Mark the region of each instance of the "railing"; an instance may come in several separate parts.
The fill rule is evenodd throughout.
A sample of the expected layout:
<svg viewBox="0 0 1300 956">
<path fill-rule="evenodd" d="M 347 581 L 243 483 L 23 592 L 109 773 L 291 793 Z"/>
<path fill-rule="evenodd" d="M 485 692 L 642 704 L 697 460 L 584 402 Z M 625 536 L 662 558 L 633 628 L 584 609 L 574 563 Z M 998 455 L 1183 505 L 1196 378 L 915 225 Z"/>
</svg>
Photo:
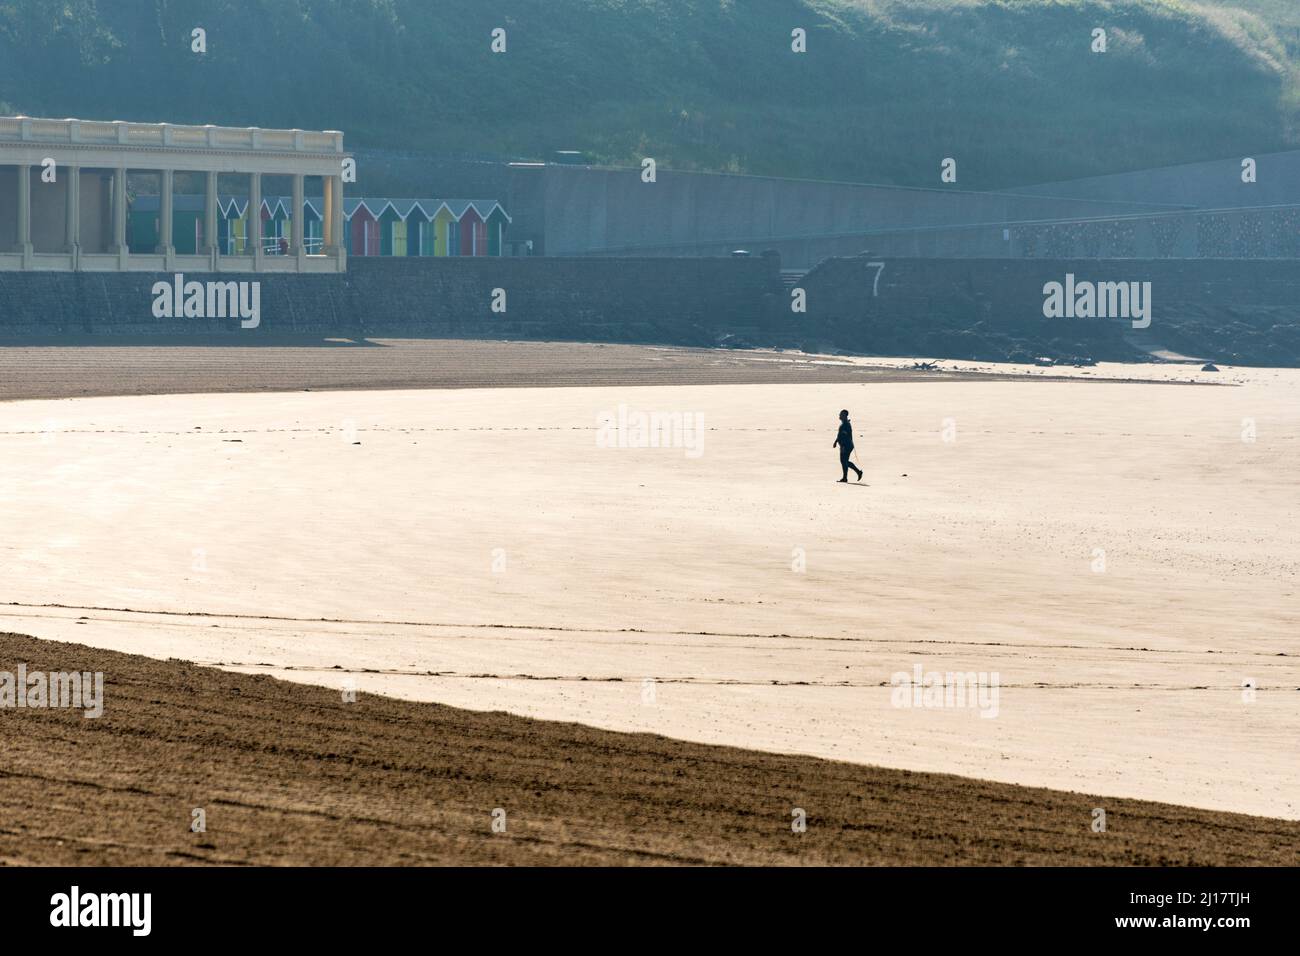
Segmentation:
<svg viewBox="0 0 1300 956">
<path fill-rule="evenodd" d="M 0 141 L 102 144 L 115 144 L 137 146 L 172 146 L 180 148 L 213 148 L 286 152 L 343 153 L 343 134 L 338 131 L 316 131 L 181 125 L 165 123 L 150 124 L 119 121 L 95 121 L 72 119 L 46 119 L 18 116 L 0 118 Z"/>
<path fill-rule="evenodd" d="M 263 254 L 267 256 L 280 256 L 289 254 L 287 250 L 291 241 L 288 237 L 262 237 L 262 244 Z M 309 255 L 324 255 L 324 243 L 322 237 L 306 237 L 303 242 L 305 253 Z"/>
</svg>

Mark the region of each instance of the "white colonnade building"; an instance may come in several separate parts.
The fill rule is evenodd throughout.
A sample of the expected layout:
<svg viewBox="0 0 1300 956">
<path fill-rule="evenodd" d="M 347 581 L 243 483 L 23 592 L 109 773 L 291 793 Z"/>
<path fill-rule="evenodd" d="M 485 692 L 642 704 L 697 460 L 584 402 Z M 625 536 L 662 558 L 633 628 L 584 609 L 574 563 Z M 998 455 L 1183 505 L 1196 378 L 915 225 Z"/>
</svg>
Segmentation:
<svg viewBox="0 0 1300 956">
<path fill-rule="evenodd" d="M 293 272 L 331 273 L 345 271 L 343 189 L 343 133 L 335 131 L 311 131 L 18 117 L 0 117 L 0 271 Z M 261 203 L 264 176 L 290 177 L 294 208 L 291 239 L 286 255 L 268 255 L 261 239 Z M 128 176 L 154 172 L 158 183 L 157 244 L 149 250 L 131 249 L 128 234 Z M 219 247 L 218 177 L 246 176 L 247 214 L 245 255 L 227 255 Z M 202 184 L 203 212 L 196 220 L 195 252 L 178 255 L 173 235 L 174 186 L 178 172 Z M 310 255 L 304 237 L 304 177 L 320 177 L 323 196 L 322 241 Z"/>
</svg>

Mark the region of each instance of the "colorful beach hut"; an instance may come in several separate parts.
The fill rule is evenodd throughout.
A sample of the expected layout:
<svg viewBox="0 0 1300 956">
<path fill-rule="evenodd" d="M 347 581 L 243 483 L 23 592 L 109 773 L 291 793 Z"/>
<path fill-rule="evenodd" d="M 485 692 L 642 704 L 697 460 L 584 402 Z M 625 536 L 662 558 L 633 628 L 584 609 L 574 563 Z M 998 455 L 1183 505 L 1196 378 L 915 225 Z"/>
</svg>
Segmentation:
<svg viewBox="0 0 1300 956">
<path fill-rule="evenodd" d="M 405 256 L 434 256 L 435 246 L 433 217 L 439 206 L 438 201 L 430 200 L 395 199 L 390 201 L 393 209 L 402 219 L 405 229 Z M 403 254 L 396 251 L 396 243 L 394 243 L 394 255 Z"/>
<path fill-rule="evenodd" d="M 505 232 L 512 219 L 497 200 L 394 199 L 369 197 L 344 199 L 344 244 L 350 256 L 502 256 L 506 250 Z M 179 254 L 196 254 L 203 248 L 205 201 L 200 195 L 175 195 L 173 199 L 173 245 Z M 227 195 L 218 197 L 218 246 L 224 255 L 250 255 L 252 250 L 248 243 L 248 199 Z M 292 197 L 264 196 L 259 212 L 264 254 L 281 254 L 289 249 L 293 232 Z M 140 196 L 131 203 L 128 219 L 128 241 L 133 252 L 152 253 L 159 243 L 160 197 Z M 305 198 L 301 212 L 307 254 L 320 254 L 323 242 L 323 198 Z"/>
<path fill-rule="evenodd" d="M 440 257 L 453 256 L 458 255 L 459 243 L 458 216 L 446 202 L 439 202 L 438 208 L 433 217 L 434 235 L 434 255 Z"/>
<path fill-rule="evenodd" d="M 512 220 L 496 200 L 473 200 L 448 200 L 443 204 L 449 215 L 455 222 L 453 227 L 449 221 L 447 255 L 472 256 L 499 256 L 503 254 L 505 226 Z"/>
<path fill-rule="evenodd" d="M 218 247 L 224 255 L 246 255 L 252 253 L 247 247 L 246 215 L 248 200 L 230 196 L 218 197 Z"/>
<path fill-rule="evenodd" d="M 512 221 L 500 203 L 493 201 L 490 210 L 484 216 L 487 230 L 488 242 L 487 255 L 492 256 L 503 256 L 505 251 L 505 236 L 506 228 Z"/>
<path fill-rule="evenodd" d="M 473 201 L 465 201 L 458 217 L 460 246 L 459 256 L 487 256 L 486 224 Z"/>
<path fill-rule="evenodd" d="M 380 246 L 378 254 L 382 256 L 405 256 L 407 247 L 405 218 L 392 200 L 384 199 L 368 200 L 379 224 Z"/>
<path fill-rule="evenodd" d="M 344 212 L 347 225 L 345 232 L 345 240 L 348 256 L 375 256 L 380 255 L 381 242 L 378 218 L 369 204 L 387 203 L 385 200 L 363 199 L 344 199 Z"/>
<path fill-rule="evenodd" d="M 284 197 L 264 197 L 262 203 L 261 215 L 262 219 L 261 235 L 264 254 L 277 255 L 287 253 L 291 239 L 291 211 L 292 199 Z"/>
<path fill-rule="evenodd" d="M 310 255 L 322 254 L 323 248 L 323 215 L 324 203 L 322 198 L 304 199 L 303 215 L 304 219 L 304 243 L 306 253 Z"/>
</svg>

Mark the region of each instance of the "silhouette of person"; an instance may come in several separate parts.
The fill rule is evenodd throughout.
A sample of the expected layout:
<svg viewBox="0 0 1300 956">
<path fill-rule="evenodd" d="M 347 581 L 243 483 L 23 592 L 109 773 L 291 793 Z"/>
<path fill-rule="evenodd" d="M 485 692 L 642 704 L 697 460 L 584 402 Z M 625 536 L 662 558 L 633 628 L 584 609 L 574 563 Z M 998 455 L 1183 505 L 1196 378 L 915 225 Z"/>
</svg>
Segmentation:
<svg viewBox="0 0 1300 956">
<path fill-rule="evenodd" d="M 840 460 L 843 476 L 838 483 L 847 483 L 848 470 L 853 469 L 857 476 L 856 480 L 860 481 L 864 472 L 849 460 L 854 447 L 852 431 L 848 410 L 841 410 L 839 414 L 840 424 L 836 440 L 832 447 L 838 446 L 840 450 Z"/>
</svg>

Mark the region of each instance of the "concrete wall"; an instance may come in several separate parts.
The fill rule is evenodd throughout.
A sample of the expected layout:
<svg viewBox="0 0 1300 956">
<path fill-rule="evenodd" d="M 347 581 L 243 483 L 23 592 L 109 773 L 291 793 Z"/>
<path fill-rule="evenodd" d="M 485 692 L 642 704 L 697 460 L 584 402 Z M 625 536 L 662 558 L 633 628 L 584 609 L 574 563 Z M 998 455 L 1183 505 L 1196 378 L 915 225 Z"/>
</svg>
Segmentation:
<svg viewBox="0 0 1300 956">
<path fill-rule="evenodd" d="M 282 335 L 505 337 L 711 345 L 730 332 L 743 343 L 794 348 L 989 360 L 1029 360 L 1037 356 L 1124 360 L 1158 346 L 1219 361 L 1246 364 L 1300 365 L 1300 262 L 1256 260 L 1172 260 L 884 259 L 883 272 L 863 258 L 831 258 L 802 278 L 808 312 L 794 313 L 775 258 L 610 259 L 550 257 L 514 259 L 354 259 L 347 275 L 226 274 L 220 278 L 261 281 L 262 324 L 257 330 L 241 330 L 235 319 L 154 319 L 152 284 L 172 277 L 145 273 L 0 273 L 0 339 L 218 334 L 239 343 L 269 342 Z M 1070 272 L 1080 281 L 1152 282 L 1152 324 L 1139 333 L 1125 320 L 1043 318 L 1044 283 L 1064 280 Z M 506 314 L 491 311 L 494 288 L 506 291 Z"/>
<path fill-rule="evenodd" d="M 1257 182 L 1248 185 L 1241 181 L 1243 155 L 1221 160 L 1167 167 L 1017 188 L 1014 192 L 1019 194 L 1070 197 L 1080 199 L 1161 203 L 1209 208 L 1300 203 L 1300 150 L 1253 156 L 1257 165 Z"/>
<path fill-rule="evenodd" d="M 53 183 L 44 183 L 41 178 L 42 167 L 36 166 L 30 172 L 31 210 L 31 238 L 35 252 L 62 252 L 66 243 L 66 222 L 67 180 L 61 176 Z M 0 170 L 0 247 L 8 250 L 17 248 L 18 167 L 4 165 Z"/>
<path fill-rule="evenodd" d="M 34 251 L 38 253 L 62 252 L 67 247 L 66 216 L 68 197 L 68 177 L 56 170 L 57 180 L 52 183 L 42 182 L 42 168 L 36 167 L 31 172 L 31 211 L 32 219 L 31 232 Z"/>
<path fill-rule="evenodd" d="M 101 253 L 109 251 L 112 241 L 111 198 L 111 174 L 95 170 L 83 169 L 80 174 L 80 245 L 83 253 Z"/>
<path fill-rule="evenodd" d="M 869 249 L 876 257 L 921 258 L 1300 258 L 1300 205 L 1165 213 L 1159 215 L 1046 222 L 1020 222 L 898 230 L 762 244 L 779 252 L 785 262 L 801 263 L 830 257 L 858 255 Z M 665 256 L 690 254 L 685 246 L 664 251 Z M 723 245 L 717 245 L 714 254 L 722 254 Z"/>
<path fill-rule="evenodd" d="M 41 182 L 40 167 L 32 170 L 32 235 L 34 250 L 38 252 L 63 252 L 66 241 L 66 180 L 62 176 L 53 184 Z M 83 252 L 106 252 L 111 241 L 110 190 L 111 172 L 83 169 L 81 173 L 80 210 L 81 247 Z M 16 246 L 17 226 L 17 167 L 0 165 L 0 250 L 8 251 Z"/>
<path fill-rule="evenodd" d="M 500 199 L 514 220 L 509 231 L 512 240 L 532 239 L 538 255 L 723 256 L 737 248 L 779 251 L 788 268 L 809 268 L 826 256 L 858 254 L 864 247 L 863 236 L 874 231 L 923 229 L 958 224 L 1111 216 L 1169 209 L 1147 200 L 1120 203 L 944 188 L 923 189 L 737 175 L 659 170 L 655 184 L 642 183 L 640 169 L 441 160 L 379 151 L 358 152 L 359 190 L 377 195 L 483 195 Z M 958 255 L 988 254 L 950 241 L 934 254 Z"/>
<path fill-rule="evenodd" d="M 1185 354 L 1244 364 L 1300 364 L 1300 262 L 1256 260 L 942 259 L 885 259 L 883 271 L 869 265 L 865 258 L 826 260 L 799 281 L 807 296 L 807 314 L 788 316 L 791 330 L 807 329 L 809 337 L 843 348 L 871 353 L 1024 360 L 1040 355 L 1122 360 L 1133 357 L 1135 348 L 1168 347 Z M 1068 272 L 1078 281 L 1151 282 L 1151 328 L 1139 331 L 1123 320 L 1044 318 L 1044 284 L 1064 282 Z"/>
<path fill-rule="evenodd" d="M 712 345 L 723 330 L 760 328 L 779 303 L 782 293 L 776 260 L 750 259 L 617 260 L 533 258 L 378 258 L 350 260 L 347 275 L 193 274 L 193 280 L 258 280 L 261 284 L 261 326 L 254 330 L 241 330 L 237 319 L 155 319 L 152 313 L 154 282 L 172 282 L 170 273 L 0 273 L 0 337 L 225 334 L 250 342 L 283 334 L 394 335 L 549 338 L 602 341 L 643 341 Z M 506 313 L 492 312 L 493 291 L 505 289 Z"/>
<path fill-rule="evenodd" d="M 1255 260 L 1114 260 L 1092 259 L 1010 260 L 886 259 L 882 270 L 861 258 L 840 258 L 825 261 L 798 282 L 807 291 L 810 316 L 870 317 L 880 314 L 918 322 L 926 312 L 971 304 L 995 321 L 1041 320 L 1044 284 L 1072 273 L 1081 281 L 1152 281 L 1158 311 L 1171 311 L 1198 303 L 1216 304 L 1225 309 L 1273 306 L 1290 321 L 1300 325 L 1300 262 Z"/>
<path fill-rule="evenodd" d="M 810 267 L 830 252 L 861 251 L 858 236 L 877 230 L 915 229 L 960 224 L 1109 216 L 1167 210 L 1151 203 L 1120 203 L 943 189 L 919 189 L 659 170 L 656 183 L 642 183 L 640 170 L 552 166 L 517 170 L 518 183 L 511 195 L 527 193 L 526 185 L 541 192 L 545 255 L 684 255 L 715 254 L 739 247 L 779 250 L 788 268 Z"/>
</svg>

